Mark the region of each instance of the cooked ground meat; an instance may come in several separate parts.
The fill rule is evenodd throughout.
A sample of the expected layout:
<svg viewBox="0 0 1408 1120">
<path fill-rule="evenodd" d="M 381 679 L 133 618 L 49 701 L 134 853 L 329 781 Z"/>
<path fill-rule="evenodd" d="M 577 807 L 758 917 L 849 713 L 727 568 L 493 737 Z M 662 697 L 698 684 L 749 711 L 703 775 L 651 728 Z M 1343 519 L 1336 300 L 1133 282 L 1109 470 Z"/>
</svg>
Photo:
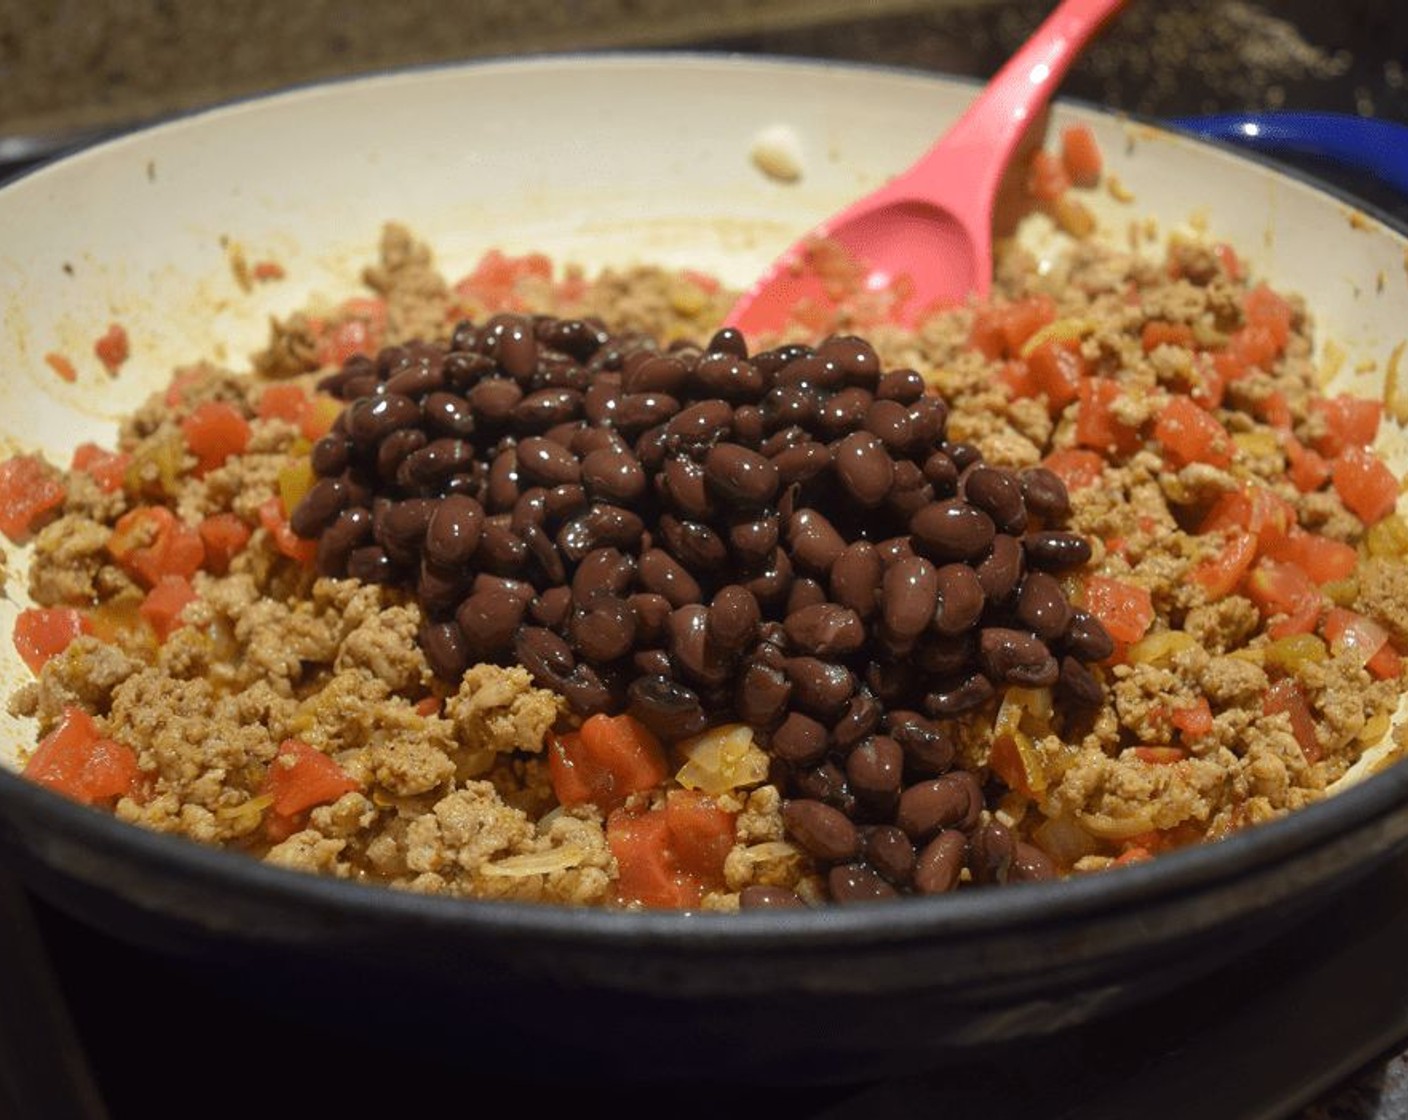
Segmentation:
<svg viewBox="0 0 1408 1120">
<path fill-rule="evenodd" d="M 834 869 L 818 819 L 803 830 L 769 770 L 767 729 L 719 728 L 695 742 L 657 745 L 662 779 L 619 798 L 558 804 L 572 761 L 560 745 L 581 731 L 569 704 L 520 665 L 474 664 L 454 683 L 437 678 L 418 641 L 426 615 L 410 590 L 313 575 L 314 544 L 291 533 L 286 516 L 311 481 L 307 448 L 332 418 L 307 396 L 276 398 L 270 388 L 304 390 L 353 353 L 423 339 L 446 342 L 458 321 L 509 312 L 592 318 L 663 341 L 708 338 L 732 297 L 708 278 L 649 269 L 555 275 L 546 260 L 490 254 L 472 276 L 451 285 L 436 271 L 430 249 L 393 224 L 365 278 L 371 295 L 276 323 L 250 374 L 193 366 L 122 425 L 120 476 L 70 471 L 61 510 L 35 534 L 28 592 L 35 605 L 81 621 L 11 706 L 38 721 L 41 761 L 62 734 L 117 744 L 120 782 L 67 790 L 142 826 L 228 846 L 282 866 L 434 893 L 592 905 L 639 905 L 643 898 L 618 825 L 664 821 L 663 842 L 683 848 L 684 822 L 727 822 L 704 873 L 681 856 L 671 873 L 695 883 L 688 905 L 723 910 L 780 898 L 819 902 L 836 893 Z M 887 368 L 913 368 L 949 402 L 948 439 L 974 444 L 988 463 L 1016 469 L 1045 464 L 1069 490 L 1071 528 L 1091 541 L 1091 562 L 1062 576 L 1063 594 L 1104 623 L 1116 649 L 1096 672 L 1103 703 L 1075 708 L 1054 701 L 1050 687 L 1011 687 L 944 726 L 982 797 L 968 808 L 966 863 L 948 885 L 1100 870 L 1272 818 L 1323 796 L 1369 751 L 1380 766 L 1400 751 L 1389 719 L 1402 687 L 1397 645 L 1408 641 L 1408 527 L 1330 478 L 1329 467 L 1362 430 L 1319 391 L 1306 307 L 1247 284 L 1227 255 L 1177 240 L 1163 262 L 1081 244 L 1057 267 L 1039 271 L 1015 249 L 1002 260 L 993 305 L 939 314 L 915 332 L 860 322 Z M 908 883 L 919 848 L 900 828 L 861 816 L 862 871 Z M 236 434 L 223 463 L 201 464 L 201 423 Z"/>
</svg>

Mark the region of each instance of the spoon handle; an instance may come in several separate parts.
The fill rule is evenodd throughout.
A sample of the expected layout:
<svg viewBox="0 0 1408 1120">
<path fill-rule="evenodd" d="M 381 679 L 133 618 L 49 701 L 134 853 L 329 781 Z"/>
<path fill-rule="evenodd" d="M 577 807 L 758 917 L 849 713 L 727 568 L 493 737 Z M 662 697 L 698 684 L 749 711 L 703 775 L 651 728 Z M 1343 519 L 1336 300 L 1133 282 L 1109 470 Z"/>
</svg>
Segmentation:
<svg viewBox="0 0 1408 1120">
<path fill-rule="evenodd" d="M 1271 112 L 1267 113 L 1242 113 L 1172 118 L 1168 123 L 1177 129 L 1271 154 L 1284 153 L 1316 157 L 1368 174 L 1408 197 L 1408 127 L 1392 122 L 1329 112 Z"/>
<path fill-rule="evenodd" d="M 945 178 L 978 174 L 980 165 L 988 180 L 982 187 L 994 188 L 1010 156 L 1053 95 L 1084 45 L 1122 8 L 1128 0 L 1064 0 L 997 73 L 982 94 L 919 163 L 926 164 L 929 156 L 942 152 Z M 972 198 L 991 194 L 968 177 Z M 973 151 L 971 166 L 959 168 L 954 165 L 968 151 Z"/>
</svg>

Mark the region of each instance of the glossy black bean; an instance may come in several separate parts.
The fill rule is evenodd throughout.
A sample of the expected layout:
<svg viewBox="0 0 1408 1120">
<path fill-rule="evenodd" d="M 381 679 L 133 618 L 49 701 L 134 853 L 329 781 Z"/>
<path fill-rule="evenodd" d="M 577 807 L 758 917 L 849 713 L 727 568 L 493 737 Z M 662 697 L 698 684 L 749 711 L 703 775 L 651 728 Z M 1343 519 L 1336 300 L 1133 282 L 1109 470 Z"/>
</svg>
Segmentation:
<svg viewBox="0 0 1408 1120">
<path fill-rule="evenodd" d="M 289 523 L 294 532 L 303 538 L 314 538 L 333 522 L 348 503 L 350 497 L 348 484 L 340 477 L 318 479 L 295 507 L 290 516 Z"/>
<path fill-rule="evenodd" d="M 523 620 L 528 603 L 521 596 L 488 591 L 472 592 L 457 608 L 455 617 L 471 657 L 476 660 L 491 660 L 503 654 L 512 646 L 513 636 Z"/>
<path fill-rule="evenodd" d="M 836 863 L 854 859 L 860 853 L 860 837 L 851 821 L 840 811 L 818 800 L 791 800 L 783 805 L 782 820 L 788 834 L 795 842 L 816 859 L 824 863 Z"/>
<path fill-rule="evenodd" d="M 320 576 L 341 577 L 346 574 L 348 558 L 352 550 L 369 542 L 372 538 L 374 518 L 370 510 L 362 506 L 343 510 L 319 537 L 316 555 L 316 565 Z"/>
<path fill-rule="evenodd" d="M 1084 565 L 1091 559 L 1092 549 L 1089 540 L 1080 534 L 1070 532 L 1045 530 L 1026 534 L 1021 540 L 1027 564 L 1031 567 L 1047 571 L 1067 571 Z"/>
<path fill-rule="evenodd" d="M 674 742 L 698 733 L 706 728 L 708 720 L 697 692 L 664 676 L 642 676 L 633 680 L 628 689 L 628 711 L 662 740 Z"/>
</svg>

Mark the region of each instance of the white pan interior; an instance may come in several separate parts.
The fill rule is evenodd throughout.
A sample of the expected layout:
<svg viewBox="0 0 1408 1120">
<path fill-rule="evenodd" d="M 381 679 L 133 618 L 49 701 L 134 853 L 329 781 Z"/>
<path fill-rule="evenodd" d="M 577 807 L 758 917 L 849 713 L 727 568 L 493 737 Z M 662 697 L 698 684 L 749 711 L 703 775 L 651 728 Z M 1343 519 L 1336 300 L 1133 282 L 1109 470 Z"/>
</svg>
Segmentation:
<svg viewBox="0 0 1408 1120">
<path fill-rule="evenodd" d="M 111 443 L 118 418 L 168 379 L 173 367 L 206 357 L 240 368 L 266 339 L 268 315 L 288 313 L 313 297 L 350 295 L 387 219 L 401 220 L 430 241 L 446 274 L 462 275 L 485 249 L 534 250 L 589 266 L 646 262 L 703 269 L 743 286 L 781 249 L 821 218 L 908 164 L 956 118 L 974 93 L 969 84 L 879 69 L 718 57 L 645 55 L 537 59 L 423 71 L 315 87 L 211 111 L 89 150 L 0 188 L 0 453 L 38 448 L 62 463 L 83 439 Z M 1404 237 L 1325 194 L 1219 150 L 1081 108 L 1057 106 L 1052 127 L 1080 118 L 1094 127 L 1111 172 L 1133 197 L 1122 203 L 1103 190 L 1085 195 L 1106 236 L 1125 244 L 1131 222 L 1152 220 L 1161 234 L 1191 224 L 1233 244 L 1258 275 L 1308 299 L 1322 346 L 1331 341 L 1344 352 L 1339 388 L 1376 396 L 1408 325 L 1408 275 Z M 766 177 L 749 157 L 756 136 L 775 124 L 791 129 L 800 144 L 804 175 L 791 185 Z M 115 320 L 129 331 L 133 356 L 114 380 L 93 357 L 92 342 Z M 249 260 L 277 259 L 287 279 L 242 291 L 229 262 L 236 245 Z M 0 604 L 0 632 L 26 603 L 23 552 L 6 546 L 6 598 Z M 14 765 L 33 728 L 0 712 L 0 761 Z M 30 675 L 7 641 L 0 642 L 0 686 L 7 694 Z M 79 368 L 75 384 L 61 382 L 43 360 L 50 350 L 67 354 Z M 1402 433 L 1395 428 L 1383 438 L 1400 472 L 1404 463 Z"/>
</svg>

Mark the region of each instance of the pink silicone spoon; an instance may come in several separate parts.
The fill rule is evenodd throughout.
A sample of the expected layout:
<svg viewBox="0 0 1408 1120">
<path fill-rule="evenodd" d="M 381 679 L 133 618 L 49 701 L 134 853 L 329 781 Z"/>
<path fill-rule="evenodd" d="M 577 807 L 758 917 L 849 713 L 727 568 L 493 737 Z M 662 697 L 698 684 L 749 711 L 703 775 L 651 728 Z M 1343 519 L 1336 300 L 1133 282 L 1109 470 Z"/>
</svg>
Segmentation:
<svg viewBox="0 0 1408 1120">
<path fill-rule="evenodd" d="M 893 318 L 910 325 L 928 306 L 960 303 L 970 294 L 986 296 L 992 277 L 992 208 L 1005 169 L 1032 121 L 1040 114 L 1081 49 L 1126 0 L 1064 0 L 1006 64 L 951 129 L 914 164 L 880 188 L 825 221 L 788 249 L 734 306 L 725 323 L 748 334 L 776 331 L 786 324 L 800 301 L 819 301 L 824 307 L 835 303 L 817 269 L 816 242 L 836 244 L 857 265 L 867 291 L 882 291 L 899 282 L 910 285 L 910 295 L 897 303 Z"/>
</svg>

